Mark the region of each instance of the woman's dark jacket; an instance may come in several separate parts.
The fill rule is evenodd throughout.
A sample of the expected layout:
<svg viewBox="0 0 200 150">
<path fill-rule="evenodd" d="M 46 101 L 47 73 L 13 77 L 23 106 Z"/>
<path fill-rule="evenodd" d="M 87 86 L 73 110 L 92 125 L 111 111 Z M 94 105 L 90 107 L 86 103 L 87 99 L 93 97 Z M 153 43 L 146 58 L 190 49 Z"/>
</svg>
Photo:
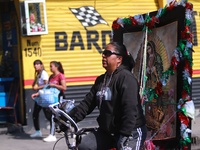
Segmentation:
<svg viewBox="0 0 200 150">
<path fill-rule="evenodd" d="M 99 123 L 99 128 L 110 134 L 120 134 L 125 136 L 129 136 L 133 130 L 144 125 L 145 125 L 145 119 L 141 105 L 139 93 L 139 88 L 137 80 L 134 76 L 125 66 L 121 65 L 121 66 L 117 68 L 113 74 L 109 87 L 111 91 L 111 95 L 112 95 L 110 100 L 102 100 L 100 108 L 100 113 L 97 119 L 98 125 Z M 97 100 L 97 92 L 101 90 L 102 82 L 103 84 L 105 73 L 97 78 L 89 93 L 85 97 L 83 101 L 70 112 L 70 115 L 74 118 L 77 123 L 82 120 L 95 109 L 97 105 L 99 108 L 99 100 Z"/>
</svg>

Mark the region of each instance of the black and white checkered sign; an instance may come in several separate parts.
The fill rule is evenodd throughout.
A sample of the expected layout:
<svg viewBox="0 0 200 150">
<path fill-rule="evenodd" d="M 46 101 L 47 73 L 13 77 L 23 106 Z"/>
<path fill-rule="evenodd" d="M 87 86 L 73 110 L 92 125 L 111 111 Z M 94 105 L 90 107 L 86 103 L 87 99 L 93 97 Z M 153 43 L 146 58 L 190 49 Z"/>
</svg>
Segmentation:
<svg viewBox="0 0 200 150">
<path fill-rule="evenodd" d="M 81 23 L 84 27 L 95 26 L 93 25 L 102 24 L 106 24 L 106 25 L 108 24 L 97 11 L 96 9 L 95 11 L 95 8 L 91 6 L 83 6 L 79 8 L 70 8 L 71 11 Z"/>
</svg>

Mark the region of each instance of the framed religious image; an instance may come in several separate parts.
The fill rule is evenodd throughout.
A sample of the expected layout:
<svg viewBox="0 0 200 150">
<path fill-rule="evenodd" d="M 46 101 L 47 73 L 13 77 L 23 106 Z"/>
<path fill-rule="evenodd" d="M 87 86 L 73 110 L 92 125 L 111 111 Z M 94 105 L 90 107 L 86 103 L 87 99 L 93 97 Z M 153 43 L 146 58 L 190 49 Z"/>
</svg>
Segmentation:
<svg viewBox="0 0 200 150">
<path fill-rule="evenodd" d="M 140 91 L 139 91 L 148 130 L 146 139 L 148 146 L 154 149 L 157 148 L 164 149 L 185 148 L 190 146 L 190 130 L 186 131 L 191 127 L 189 117 L 195 117 L 185 113 L 187 104 L 191 102 L 192 114 L 194 114 L 194 106 L 193 102 L 190 98 L 191 89 L 192 61 L 192 36 L 189 25 L 191 25 L 192 4 L 186 2 L 187 6 L 178 3 L 178 5 L 173 4 L 163 9 L 145 14 L 138 15 L 115 19 L 112 24 L 113 34 L 113 41 L 123 43 L 129 52 L 133 57 L 135 61 L 135 65 L 132 71 L 139 83 Z"/>
<path fill-rule="evenodd" d="M 38 35 L 47 34 L 48 32 L 47 20 L 46 13 L 46 9 L 45 0 L 36 0 L 32 1 L 28 0 L 24 0 L 26 1 L 20 3 L 21 21 L 21 31 L 23 36 L 27 36 Z"/>
<path fill-rule="evenodd" d="M 176 74 L 170 77 L 169 82 L 162 81 L 162 73 L 166 71 L 170 67 L 173 54 L 175 49 L 177 45 L 177 21 L 171 23 L 161 27 L 153 29 L 151 33 L 148 33 L 146 37 L 145 36 L 145 31 L 124 33 L 123 35 L 124 43 L 127 48 L 127 50 L 131 53 L 134 58 L 135 62 L 135 66 L 133 72 L 140 83 L 144 76 L 146 76 L 146 81 L 145 90 L 148 91 L 148 89 L 153 89 L 157 87 L 158 83 L 162 82 L 163 86 L 163 95 L 156 99 L 151 97 L 149 93 L 146 94 L 146 99 L 143 104 L 144 104 L 145 115 L 147 123 L 148 133 L 148 139 L 153 135 L 153 140 L 163 140 L 177 137 L 176 136 L 176 96 L 176 90 L 177 84 L 176 80 L 177 78 Z M 146 53 L 144 53 L 145 41 L 147 37 L 146 49 Z M 146 60 L 146 65 L 143 69 L 143 65 Z M 144 69 L 146 74 L 142 74 Z"/>
</svg>

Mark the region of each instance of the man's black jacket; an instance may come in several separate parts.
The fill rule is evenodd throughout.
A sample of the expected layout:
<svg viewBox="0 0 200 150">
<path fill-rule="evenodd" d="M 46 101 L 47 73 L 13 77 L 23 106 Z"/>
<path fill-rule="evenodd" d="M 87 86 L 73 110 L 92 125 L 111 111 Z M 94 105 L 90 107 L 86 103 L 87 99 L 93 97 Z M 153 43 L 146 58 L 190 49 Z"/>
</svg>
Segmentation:
<svg viewBox="0 0 200 150">
<path fill-rule="evenodd" d="M 89 93 L 85 97 L 83 101 L 70 112 L 70 116 L 74 118 L 77 123 L 82 120 L 95 109 L 96 105 L 100 108 L 100 112 L 97 121 L 99 125 L 99 128 L 110 134 L 120 134 L 125 136 L 129 136 L 133 130 L 144 125 L 145 125 L 145 119 L 141 105 L 139 93 L 139 88 L 137 80 L 134 76 L 125 66 L 122 65 L 116 69 L 111 77 L 111 81 L 108 86 L 111 92 L 111 99 L 107 100 L 102 100 L 101 106 L 99 106 L 99 99 L 97 98 L 97 94 L 101 89 L 104 79 L 106 73 L 102 75 L 97 78 Z"/>
</svg>

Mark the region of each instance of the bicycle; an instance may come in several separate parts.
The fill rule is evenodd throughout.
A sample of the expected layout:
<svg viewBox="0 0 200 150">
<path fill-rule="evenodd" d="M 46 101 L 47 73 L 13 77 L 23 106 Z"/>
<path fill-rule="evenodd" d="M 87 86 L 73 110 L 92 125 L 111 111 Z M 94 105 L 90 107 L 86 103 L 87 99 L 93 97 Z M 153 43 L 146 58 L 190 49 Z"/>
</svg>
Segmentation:
<svg viewBox="0 0 200 150">
<path fill-rule="evenodd" d="M 77 124 L 68 114 L 70 111 L 71 110 L 75 107 L 74 102 L 73 100 L 64 100 L 63 98 L 62 102 L 54 103 L 56 104 L 49 105 L 49 107 L 52 112 L 54 116 L 54 121 L 59 128 L 59 129 L 56 130 L 56 132 L 61 133 L 61 132 L 64 133 L 64 136 L 59 139 L 54 145 L 53 150 L 54 150 L 55 147 L 57 143 L 60 139 L 65 138 L 65 141 L 67 146 L 69 150 L 78 150 L 78 146 L 81 142 L 82 136 L 85 135 L 90 132 L 97 131 L 97 128 L 94 127 L 90 128 L 81 128 L 80 130 Z M 115 145 L 113 140 L 113 143 L 110 149 L 108 150 L 117 150 L 114 145 Z M 129 150 L 129 147 L 128 147 L 123 150 Z"/>
<path fill-rule="evenodd" d="M 77 124 L 68 114 L 68 113 L 74 106 L 74 102 L 71 100 L 62 100 L 62 102 L 53 104 L 49 106 L 54 116 L 54 121 L 59 128 L 55 131 L 59 133 L 61 132 L 64 133 L 64 137 L 61 138 L 65 138 L 66 144 L 69 150 L 78 150 L 78 146 L 81 142 L 82 135 L 84 135 L 90 132 L 97 130 L 98 129 L 94 127 L 92 128 L 81 128 L 80 130 Z M 60 139 L 55 143 L 53 149 L 54 150 L 55 146 Z M 111 150 L 115 150 L 115 148 L 111 148 Z"/>
</svg>

